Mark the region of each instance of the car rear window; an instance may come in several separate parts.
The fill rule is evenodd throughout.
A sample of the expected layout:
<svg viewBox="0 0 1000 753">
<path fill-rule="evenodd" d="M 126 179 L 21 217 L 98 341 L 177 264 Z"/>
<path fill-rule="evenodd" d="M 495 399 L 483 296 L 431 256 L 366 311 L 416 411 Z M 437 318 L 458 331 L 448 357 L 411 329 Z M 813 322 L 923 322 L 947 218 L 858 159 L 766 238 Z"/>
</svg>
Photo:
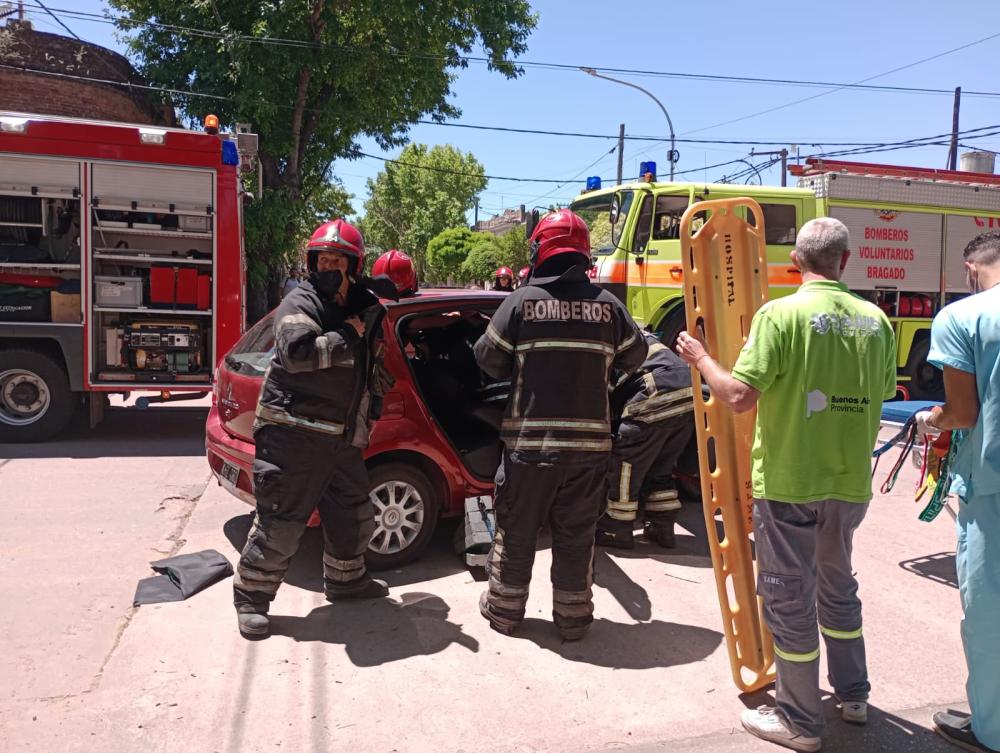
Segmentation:
<svg viewBox="0 0 1000 753">
<path fill-rule="evenodd" d="M 238 370 L 244 373 L 253 372 L 263 375 L 269 363 L 274 350 L 273 317 L 267 316 L 252 327 L 245 333 L 227 355 L 226 360 L 231 367 L 235 364 L 240 364 Z"/>
</svg>

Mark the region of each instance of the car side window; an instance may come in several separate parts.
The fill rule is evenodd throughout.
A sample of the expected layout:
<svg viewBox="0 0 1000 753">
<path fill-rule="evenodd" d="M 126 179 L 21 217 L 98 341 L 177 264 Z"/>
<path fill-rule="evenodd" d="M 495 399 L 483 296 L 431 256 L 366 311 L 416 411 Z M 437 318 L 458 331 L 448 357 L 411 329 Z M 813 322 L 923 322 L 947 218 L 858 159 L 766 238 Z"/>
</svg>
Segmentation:
<svg viewBox="0 0 1000 753">
<path fill-rule="evenodd" d="M 688 196 L 667 196 L 661 195 L 656 198 L 655 216 L 652 235 L 653 240 L 672 240 L 680 238 L 680 225 L 681 219 L 688 206 Z"/>
<path fill-rule="evenodd" d="M 765 244 L 770 245 L 794 245 L 796 240 L 797 223 L 796 206 L 792 204 L 775 204 L 762 203 L 761 208 L 763 213 L 765 225 Z"/>
</svg>

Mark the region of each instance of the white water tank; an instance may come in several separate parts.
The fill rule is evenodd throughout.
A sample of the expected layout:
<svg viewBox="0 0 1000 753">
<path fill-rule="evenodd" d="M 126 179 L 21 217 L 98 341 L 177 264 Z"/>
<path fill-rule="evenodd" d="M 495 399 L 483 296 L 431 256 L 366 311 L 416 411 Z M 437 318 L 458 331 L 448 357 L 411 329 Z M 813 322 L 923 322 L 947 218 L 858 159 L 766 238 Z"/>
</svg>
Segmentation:
<svg viewBox="0 0 1000 753">
<path fill-rule="evenodd" d="M 982 151 L 971 151 L 960 154 L 960 171 L 993 174 L 995 167 L 995 153 Z"/>
</svg>

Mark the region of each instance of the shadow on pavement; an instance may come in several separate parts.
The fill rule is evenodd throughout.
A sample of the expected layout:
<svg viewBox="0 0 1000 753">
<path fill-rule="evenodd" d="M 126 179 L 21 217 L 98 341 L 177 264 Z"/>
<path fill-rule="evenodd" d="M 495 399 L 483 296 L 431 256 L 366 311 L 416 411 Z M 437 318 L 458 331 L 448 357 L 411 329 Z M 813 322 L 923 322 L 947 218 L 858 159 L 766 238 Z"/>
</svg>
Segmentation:
<svg viewBox="0 0 1000 753">
<path fill-rule="evenodd" d="M 377 577 L 386 581 L 393 588 L 436 579 L 467 571 L 462 558 L 455 554 L 451 544 L 456 520 L 441 520 L 427 548 L 418 560 L 393 570 L 377 571 Z M 323 570 L 322 566 L 323 540 L 321 528 L 307 528 L 298 551 L 292 559 L 284 583 L 318 593 L 323 591 Z M 249 513 L 229 519 L 224 525 L 224 534 L 232 546 L 237 561 L 245 545 L 251 526 L 253 514 Z"/>
<path fill-rule="evenodd" d="M 956 564 L 954 552 L 944 552 L 902 561 L 898 565 L 907 571 L 928 579 L 958 589 Z"/>
<path fill-rule="evenodd" d="M 23 444 L 0 443 L 0 458 L 9 459 L 139 457 L 203 456 L 205 452 L 205 426 L 209 407 L 174 406 L 150 407 L 147 411 L 131 408 L 111 408 L 107 410 L 103 422 L 91 431 L 88 422 L 79 416 L 57 439 L 43 443 Z"/>
<path fill-rule="evenodd" d="M 447 620 L 451 608 L 441 597 L 425 593 L 412 592 L 403 594 L 397 599 L 392 597 L 362 602 L 346 602 L 317 608 L 304 617 L 271 615 L 271 632 L 273 636 L 285 636 L 299 642 L 313 641 L 343 645 L 347 655 L 355 666 L 370 667 L 415 656 L 439 653 L 455 643 L 477 654 L 479 642 L 464 633 L 461 626 Z"/>
<path fill-rule="evenodd" d="M 614 561 L 604 549 L 597 548 L 594 561 L 594 584 L 608 590 L 632 619 L 642 622 L 648 621 L 651 617 L 651 604 L 647 591 L 640 585 L 631 579 Z"/>
<path fill-rule="evenodd" d="M 697 502 L 685 502 L 679 512 L 676 529 L 676 548 L 666 549 L 646 539 L 642 534 L 642 521 L 636 522 L 635 535 L 635 548 L 631 550 L 598 547 L 599 552 L 604 551 L 613 558 L 634 559 L 650 559 L 669 564 L 693 567 L 711 568 L 712 564 L 701 504 Z M 721 523 L 719 523 L 719 532 L 721 537 Z"/>
<path fill-rule="evenodd" d="M 836 698 L 824 694 L 823 709 L 826 725 L 822 735 L 824 753 L 857 753 L 861 751 L 883 751 L 915 753 L 946 753 L 957 749 L 933 732 L 933 725 L 930 714 L 923 720 L 915 723 L 868 703 L 868 724 L 856 725 L 843 722 Z M 760 705 L 774 705 L 773 689 L 740 696 L 742 701 L 748 708 L 755 708 Z"/>
<path fill-rule="evenodd" d="M 617 623 L 604 618 L 596 619 L 586 637 L 582 641 L 566 642 L 562 640 L 551 621 L 534 618 L 525 619 L 512 637 L 532 641 L 541 648 L 551 651 L 568 660 L 614 669 L 644 669 L 673 666 L 701 661 L 715 651 L 724 636 L 717 631 L 694 626 L 656 620 L 634 624 Z"/>
</svg>

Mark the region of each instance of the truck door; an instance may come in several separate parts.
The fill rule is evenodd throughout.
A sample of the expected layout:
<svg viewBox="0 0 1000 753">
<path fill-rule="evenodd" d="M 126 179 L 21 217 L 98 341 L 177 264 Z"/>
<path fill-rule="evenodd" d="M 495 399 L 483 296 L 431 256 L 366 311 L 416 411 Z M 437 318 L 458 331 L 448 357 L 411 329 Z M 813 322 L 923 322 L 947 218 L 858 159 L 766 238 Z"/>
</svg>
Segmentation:
<svg viewBox="0 0 1000 753">
<path fill-rule="evenodd" d="M 649 292 L 646 287 L 647 275 L 647 252 L 652 230 L 655 199 L 651 192 L 643 191 L 633 226 L 632 238 L 628 250 L 627 284 L 629 289 L 628 304 L 630 314 L 638 321 L 645 322 L 644 314 L 649 311 L 650 299 Z"/>
</svg>

